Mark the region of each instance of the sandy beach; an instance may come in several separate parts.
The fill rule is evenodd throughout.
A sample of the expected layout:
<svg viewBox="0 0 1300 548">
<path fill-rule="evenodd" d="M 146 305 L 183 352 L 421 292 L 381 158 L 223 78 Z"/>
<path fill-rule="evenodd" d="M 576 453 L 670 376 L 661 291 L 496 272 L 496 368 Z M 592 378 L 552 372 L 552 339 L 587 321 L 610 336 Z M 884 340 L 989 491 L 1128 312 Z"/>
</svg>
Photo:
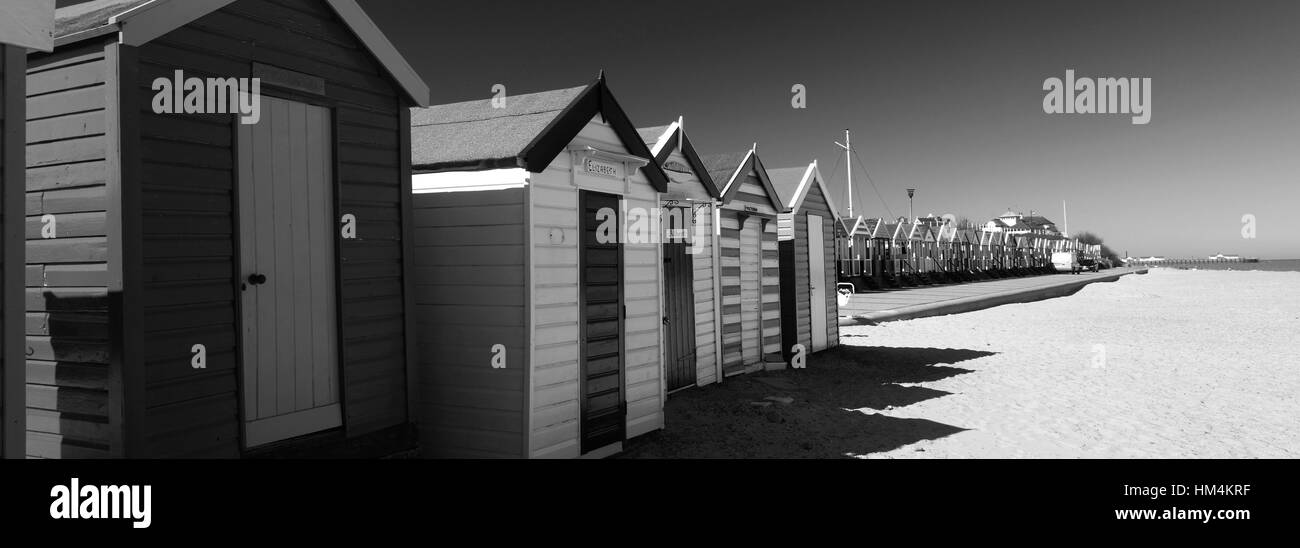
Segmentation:
<svg viewBox="0 0 1300 548">
<path fill-rule="evenodd" d="M 934 346 L 989 351 L 995 354 L 953 364 L 971 372 L 913 385 L 950 394 L 887 410 L 859 409 L 898 418 L 921 418 L 966 429 L 950 436 L 919 442 L 868 457 L 905 458 L 1027 457 L 1032 458 L 1227 458 L 1300 456 L 1300 431 L 1295 428 L 1300 409 L 1300 299 L 1300 273 L 1154 270 L 1147 276 L 1130 276 L 1111 284 L 1092 284 L 1073 296 L 958 315 L 844 329 L 847 344 L 892 347 Z"/>
<path fill-rule="evenodd" d="M 842 347 L 811 356 L 807 370 L 768 372 L 729 378 L 725 383 L 679 393 L 667 400 L 668 429 L 633 442 L 625 458 L 1235 458 L 1300 456 L 1300 431 L 1294 428 L 1300 409 L 1300 348 L 1293 340 L 1300 332 L 1300 273 L 1154 270 L 1150 273 L 1087 286 L 1072 296 L 948 316 L 842 328 Z"/>
</svg>

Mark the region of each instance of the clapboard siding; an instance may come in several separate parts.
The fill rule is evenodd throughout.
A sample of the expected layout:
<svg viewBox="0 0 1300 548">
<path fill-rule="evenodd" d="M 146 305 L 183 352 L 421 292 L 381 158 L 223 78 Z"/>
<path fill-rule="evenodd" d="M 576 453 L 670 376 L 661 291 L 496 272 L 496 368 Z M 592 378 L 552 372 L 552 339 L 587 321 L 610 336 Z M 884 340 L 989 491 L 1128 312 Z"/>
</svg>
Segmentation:
<svg viewBox="0 0 1300 548">
<path fill-rule="evenodd" d="M 697 371 L 697 385 L 703 386 L 717 382 L 717 326 L 716 315 L 717 297 L 715 287 L 715 274 L 714 262 L 715 251 L 712 237 L 714 218 L 713 205 L 696 210 L 695 219 L 697 224 L 696 237 L 702 240 L 693 259 L 694 272 L 696 349 Z"/>
<path fill-rule="evenodd" d="M 731 200 L 721 206 L 721 221 L 719 242 L 721 291 L 721 337 L 724 375 L 733 375 L 760 368 L 767 356 L 781 351 L 780 261 L 777 242 L 778 228 L 777 212 L 754 168 L 732 183 L 741 185 Z M 745 310 L 743 304 L 748 299 L 757 300 L 757 310 Z"/>
<path fill-rule="evenodd" d="M 533 340 L 530 398 L 529 456 L 536 457 L 575 457 L 580 455 L 579 353 L 578 296 L 579 278 L 577 237 L 568 237 L 552 243 L 551 231 L 576 236 L 579 230 L 578 192 L 573 183 L 574 176 L 571 155 L 562 153 L 541 173 L 530 176 L 530 217 L 533 231 L 532 260 Z M 624 384 L 626 403 L 626 436 L 630 438 L 663 427 L 663 412 L 661 260 L 657 244 L 624 244 L 624 303 L 627 307 L 624 338 Z M 622 152 L 626 150 L 611 127 L 596 117 L 575 138 L 603 150 Z M 660 198 L 639 170 L 630 176 L 628 207 L 655 208 Z"/>
<path fill-rule="evenodd" d="M 414 194 L 415 305 L 419 356 L 414 377 L 414 412 L 423 454 L 431 457 L 480 458 L 525 456 L 524 433 L 525 377 L 528 355 L 525 247 L 528 235 L 520 210 L 527 202 L 526 192 L 523 188 L 496 191 Z M 444 221 L 450 214 L 473 210 L 478 221 L 472 226 L 448 226 Z M 507 262 L 482 260 L 486 255 L 462 250 L 485 247 L 513 259 Z M 505 345 L 505 369 L 492 368 L 493 346 Z"/>
<path fill-rule="evenodd" d="M 717 335 L 716 307 L 718 302 L 714 283 L 716 274 L 713 262 L 716 254 L 713 241 L 714 201 L 698 175 L 693 172 L 669 171 L 668 193 L 665 197 L 665 206 L 674 205 L 679 206 L 688 205 L 692 206 L 692 251 L 694 303 L 693 319 L 695 326 L 696 386 L 703 386 L 717 382 Z M 680 148 L 676 148 L 665 158 L 665 164 L 691 165 Z M 675 197 L 688 198 L 691 202 L 679 201 L 675 204 L 669 204 L 668 200 Z"/>
<path fill-rule="evenodd" d="M 762 339 L 762 354 L 766 356 L 781 352 L 780 299 L 779 261 L 776 220 L 767 220 L 763 225 L 763 231 L 761 239 L 761 285 L 762 303 L 761 307 Z"/>
<path fill-rule="evenodd" d="M 735 211 L 723 210 L 720 214 L 720 237 L 719 241 L 721 293 L 720 298 L 722 318 L 722 330 L 721 343 L 723 347 L 723 360 L 724 374 L 744 367 L 741 349 L 740 313 L 741 306 L 739 217 Z"/>
<path fill-rule="evenodd" d="M 249 77 L 254 61 L 320 77 L 325 81 L 324 97 L 289 96 L 332 107 L 336 118 L 338 211 L 358 218 L 357 240 L 343 240 L 339 246 L 341 385 L 347 435 L 356 436 L 406 421 L 405 353 L 400 159 L 401 99 L 381 66 L 323 3 L 307 0 L 241 0 L 195 21 L 139 48 L 139 105 L 141 196 L 143 231 L 144 340 L 151 341 L 146 364 L 146 449 L 149 456 L 236 456 L 240 453 L 238 292 L 236 170 L 235 115 L 153 114 L 152 80 L 183 70 L 186 77 Z M 191 369 L 191 346 L 204 343 L 209 360 L 206 370 Z M 263 94 L 282 93 L 264 85 Z"/>
<path fill-rule="evenodd" d="M 107 245 L 105 218 L 109 205 L 106 190 L 106 65 L 103 43 L 93 42 L 49 55 L 32 55 L 28 64 L 26 166 L 29 174 L 26 190 L 26 337 L 27 455 L 34 457 L 101 457 L 120 452 L 121 447 L 112 447 L 109 419 L 110 398 L 108 379 L 110 344 L 108 325 L 109 312 L 106 271 Z"/>
<path fill-rule="evenodd" d="M 782 354 L 788 358 L 793 345 L 802 344 L 808 351 L 812 352 L 812 308 L 809 276 L 811 272 L 809 248 L 808 215 L 815 215 L 822 218 L 822 239 L 824 263 L 827 337 L 827 348 L 838 345 L 838 313 L 835 289 L 836 282 L 835 218 L 819 184 L 811 183 L 811 187 L 793 212 L 780 215 L 780 221 L 783 227 L 780 244 L 782 248 L 781 282 L 782 308 L 783 313 Z"/>
</svg>

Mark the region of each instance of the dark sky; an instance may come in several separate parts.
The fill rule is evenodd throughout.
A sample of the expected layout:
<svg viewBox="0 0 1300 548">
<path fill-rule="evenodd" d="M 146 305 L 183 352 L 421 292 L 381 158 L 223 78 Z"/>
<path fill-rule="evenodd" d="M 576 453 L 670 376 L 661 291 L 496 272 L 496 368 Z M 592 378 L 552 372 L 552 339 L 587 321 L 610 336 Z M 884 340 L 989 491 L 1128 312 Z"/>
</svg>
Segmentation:
<svg viewBox="0 0 1300 548">
<path fill-rule="evenodd" d="M 584 84 L 604 69 L 617 97 L 638 126 L 661 125 L 684 114 L 689 133 L 704 153 L 745 150 L 755 140 L 768 167 L 799 165 L 816 157 L 840 194 L 844 186 L 844 162 L 833 142 L 852 128 L 855 146 L 884 199 L 883 203 L 855 165 L 855 212 L 873 216 L 906 215 L 905 187 L 917 187 L 916 213 L 954 214 L 984 221 L 1010 208 L 1038 211 L 1061 223 L 1061 200 L 1068 201 L 1071 230 L 1093 230 L 1122 252 L 1177 256 L 1234 253 L 1265 257 L 1300 257 L 1300 231 L 1290 224 L 1300 198 L 1300 2 L 861 2 L 656 1 L 628 2 L 491 0 L 474 2 L 362 0 L 366 8 L 431 85 L 436 103 L 485 98 L 497 82 L 515 94 Z M 1067 68 L 1083 77 L 1152 77 L 1152 119 L 1148 125 L 1134 125 L 1123 115 L 1047 115 L 1042 110 L 1044 78 L 1063 77 Z M 797 83 L 807 87 L 808 109 L 792 110 L 790 87 Z M 1242 215 L 1257 217 L 1257 240 L 1241 238 Z"/>
</svg>

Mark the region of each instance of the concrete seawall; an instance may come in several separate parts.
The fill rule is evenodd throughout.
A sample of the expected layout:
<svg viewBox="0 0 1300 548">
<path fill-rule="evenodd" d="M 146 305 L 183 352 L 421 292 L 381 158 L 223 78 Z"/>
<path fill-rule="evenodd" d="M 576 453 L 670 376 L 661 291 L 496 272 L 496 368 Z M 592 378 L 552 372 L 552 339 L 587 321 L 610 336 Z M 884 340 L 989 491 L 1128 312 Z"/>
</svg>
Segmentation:
<svg viewBox="0 0 1300 548">
<path fill-rule="evenodd" d="M 847 306 L 840 307 L 839 325 L 844 326 L 863 325 L 975 311 L 1007 304 L 1030 302 L 1071 295 L 1090 284 L 1115 281 L 1126 275 L 1147 273 L 1145 268 L 1121 268 L 1092 273 L 1047 275 L 938 286 L 854 294 Z"/>
</svg>

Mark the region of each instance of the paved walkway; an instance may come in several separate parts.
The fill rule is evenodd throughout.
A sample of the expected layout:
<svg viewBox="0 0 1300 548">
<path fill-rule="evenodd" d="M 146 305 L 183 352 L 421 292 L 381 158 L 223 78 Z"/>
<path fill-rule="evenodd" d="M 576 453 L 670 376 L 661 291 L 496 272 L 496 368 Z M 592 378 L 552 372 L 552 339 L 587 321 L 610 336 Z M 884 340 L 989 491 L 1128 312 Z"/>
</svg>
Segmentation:
<svg viewBox="0 0 1300 548">
<path fill-rule="evenodd" d="M 1072 294 L 1090 283 L 1114 281 L 1125 275 L 1140 273 L 1145 274 L 1145 269 L 1119 268 L 1094 273 L 1045 275 L 936 286 L 891 290 L 854 294 L 848 305 L 839 307 L 840 325 L 859 325 L 968 312 L 1013 303 L 1029 302 Z"/>
</svg>

